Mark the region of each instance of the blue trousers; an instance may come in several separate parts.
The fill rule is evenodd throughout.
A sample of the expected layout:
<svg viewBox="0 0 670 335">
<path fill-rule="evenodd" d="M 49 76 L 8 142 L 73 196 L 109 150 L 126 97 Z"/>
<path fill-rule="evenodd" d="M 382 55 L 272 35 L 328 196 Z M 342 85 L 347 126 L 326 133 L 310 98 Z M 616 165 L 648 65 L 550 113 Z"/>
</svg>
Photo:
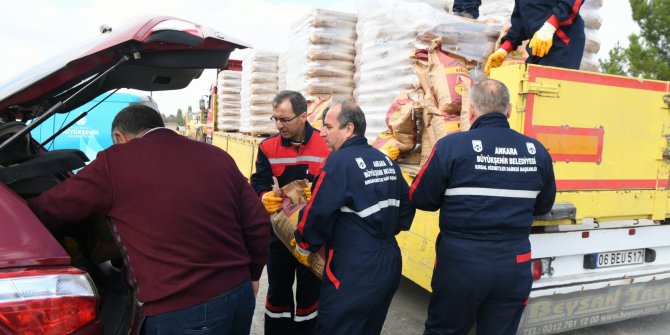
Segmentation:
<svg viewBox="0 0 670 335">
<path fill-rule="evenodd" d="M 145 317 L 142 334 L 149 335 L 170 335 L 185 334 L 218 335 L 232 335 L 249 334 L 255 306 L 255 302 L 250 281 L 247 280 L 235 289 L 215 298 L 194 306 L 171 312 Z"/>
<path fill-rule="evenodd" d="M 315 334 L 315 327 L 317 320 L 317 310 L 319 303 L 319 294 L 321 282 L 309 269 L 300 264 L 273 232 L 271 236 L 270 252 L 267 264 L 268 286 L 266 305 L 264 328 L 265 335 L 310 335 Z M 293 286 L 297 278 L 295 301 L 294 303 Z"/>
<path fill-rule="evenodd" d="M 529 295 L 533 281 L 530 262 L 530 243 L 527 238 L 509 241 L 490 241 L 465 239 L 441 233 L 436 243 L 437 257 L 431 284 L 432 290 L 424 335 L 447 334 L 467 334 L 476 321 L 476 331 L 478 335 L 515 335 Z"/>
<path fill-rule="evenodd" d="M 481 0 L 454 0 L 452 11 L 455 12 L 466 12 L 472 15 L 475 19 L 479 17 L 479 8 L 481 5 Z"/>
<path fill-rule="evenodd" d="M 399 285 L 402 267 L 402 260 L 397 242 L 393 239 L 388 241 L 373 241 L 371 248 L 360 250 L 348 245 L 338 248 L 334 248 L 329 250 L 322 286 L 317 327 L 317 334 L 342 335 L 369 335 L 380 334 L 393 297 Z"/>
</svg>

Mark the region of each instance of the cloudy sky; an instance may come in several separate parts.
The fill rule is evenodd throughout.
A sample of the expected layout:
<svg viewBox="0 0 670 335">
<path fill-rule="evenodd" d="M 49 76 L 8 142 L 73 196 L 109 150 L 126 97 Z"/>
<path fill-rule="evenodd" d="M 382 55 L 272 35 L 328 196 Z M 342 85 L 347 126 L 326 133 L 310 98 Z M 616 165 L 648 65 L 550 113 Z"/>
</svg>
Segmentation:
<svg viewBox="0 0 670 335">
<path fill-rule="evenodd" d="M 284 49 L 291 24 L 302 14 L 315 7 L 350 12 L 356 12 L 355 0 L 246 0 L 242 1 L 224 0 L 117 0 L 113 1 L 91 0 L 28 0 L 12 1 L 4 0 L 0 17 L 0 43 L 3 47 L 0 57 L 0 83 L 92 36 L 99 34 L 98 27 L 103 23 L 113 27 L 132 17 L 146 14 L 175 16 L 209 26 L 248 43 L 259 49 L 280 51 Z M 608 50 L 618 41 L 627 45 L 627 36 L 638 29 L 632 19 L 628 0 L 602 0 L 603 6 L 601 13 L 603 20 L 600 31 L 601 47 L 599 57 L 606 57 Z M 178 108 L 186 109 L 190 105 L 197 109 L 197 101 L 202 94 L 206 94 L 210 84 L 216 79 L 213 71 L 206 71 L 201 78 L 183 90 L 175 92 L 158 92 L 153 95 L 162 111 L 167 114 L 174 114 Z"/>
</svg>

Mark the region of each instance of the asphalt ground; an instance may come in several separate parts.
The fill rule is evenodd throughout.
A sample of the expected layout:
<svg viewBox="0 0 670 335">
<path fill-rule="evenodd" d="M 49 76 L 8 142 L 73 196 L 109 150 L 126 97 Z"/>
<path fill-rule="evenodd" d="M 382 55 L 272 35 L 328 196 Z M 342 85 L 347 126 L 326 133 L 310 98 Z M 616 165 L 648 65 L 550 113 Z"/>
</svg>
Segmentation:
<svg viewBox="0 0 670 335">
<path fill-rule="evenodd" d="M 386 335 L 419 335 L 423 333 L 425 318 L 426 320 L 430 293 L 418 285 L 403 277 L 399 288 L 394 297 L 381 334 Z M 644 317 L 562 333 L 567 335 L 670 335 L 670 313 L 665 313 Z M 256 307 L 252 326 L 251 335 L 263 335 L 264 307 L 267 290 L 267 279 L 265 271 L 260 281 L 260 287 L 256 302 Z"/>
</svg>

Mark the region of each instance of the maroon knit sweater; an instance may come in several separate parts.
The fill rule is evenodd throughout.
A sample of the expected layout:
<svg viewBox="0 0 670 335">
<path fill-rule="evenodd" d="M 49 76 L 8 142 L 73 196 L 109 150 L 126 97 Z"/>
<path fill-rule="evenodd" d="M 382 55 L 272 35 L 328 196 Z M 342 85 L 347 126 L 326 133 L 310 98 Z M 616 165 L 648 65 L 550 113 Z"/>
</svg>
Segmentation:
<svg viewBox="0 0 670 335">
<path fill-rule="evenodd" d="M 223 293 L 248 279 L 258 280 L 267 259 L 270 229 L 269 218 L 257 196 L 230 156 L 217 147 L 189 140 L 167 129 L 156 129 L 145 136 L 100 152 L 95 160 L 71 178 L 28 202 L 31 207 L 47 226 L 53 229 L 60 225 L 79 222 L 93 215 L 102 215 L 108 217 L 127 266 L 129 281 L 143 305 L 145 316 L 173 311 L 200 303 Z"/>
</svg>

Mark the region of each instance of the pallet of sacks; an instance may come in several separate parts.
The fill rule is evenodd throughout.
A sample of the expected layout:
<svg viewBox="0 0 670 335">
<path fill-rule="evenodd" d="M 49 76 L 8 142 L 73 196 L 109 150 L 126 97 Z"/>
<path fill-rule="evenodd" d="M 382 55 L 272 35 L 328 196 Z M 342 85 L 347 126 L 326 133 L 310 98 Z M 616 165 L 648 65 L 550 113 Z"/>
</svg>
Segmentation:
<svg viewBox="0 0 670 335">
<path fill-rule="evenodd" d="M 270 118 L 272 115 L 272 101 L 277 92 L 278 86 L 278 53 L 256 50 L 252 50 L 243 60 L 241 80 L 241 88 L 240 92 L 241 96 L 240 111 L 241 118 L 240 131 L 246 133 L 253 135 L 267 135 L 276 133 L 277 131 L 275 124 Z"/>
<path fill-rule="evenodd" d="M 368 122 L 367 138 L 372 139 L 390 129 L 387 123 L 389 109 L 399 95 L 405 92 L 413 92 L 422 87 L 415 70 L 414 61 L 411 57 L 417 49 L 427 50 L 435 38 L 442 38 L 441 47 L 446 51 L 460 55 L 470 61 L 481 64 L 493 50 L 501 25 L 497 22 L 484 22 L 467 19 L 449 14 L 444 1 L 417 2 L 403 1 L 362 0 L 356 3 L 360 14 L 357 26 L 358 39 L 356 46 L 356 84 L 355 99 L 366 114 Z M 420 123 L 417 127 L 417 134 L 421 127 Z"/>
<path fill-rule="evenodd" d="M 217 131 L 237 132 L 240 128 L 240 120 L 241 98 L 240 92 L 241 88 L 241 71 L 224 70 L 219 72 L 217 80 Z"/>
<path fill-rule="evenodd" d="M 293 24 L 288 42 L 288 50 L 284 58 L 286 70 L 285 88 L 301 92 L 309 101 L 331 97 L 338 100 L 351 100 L 354 88 L 354 63 L 357 15 L 353 14 L 323 9 L 315 9 L 310 11 Z"/>
</svg>

